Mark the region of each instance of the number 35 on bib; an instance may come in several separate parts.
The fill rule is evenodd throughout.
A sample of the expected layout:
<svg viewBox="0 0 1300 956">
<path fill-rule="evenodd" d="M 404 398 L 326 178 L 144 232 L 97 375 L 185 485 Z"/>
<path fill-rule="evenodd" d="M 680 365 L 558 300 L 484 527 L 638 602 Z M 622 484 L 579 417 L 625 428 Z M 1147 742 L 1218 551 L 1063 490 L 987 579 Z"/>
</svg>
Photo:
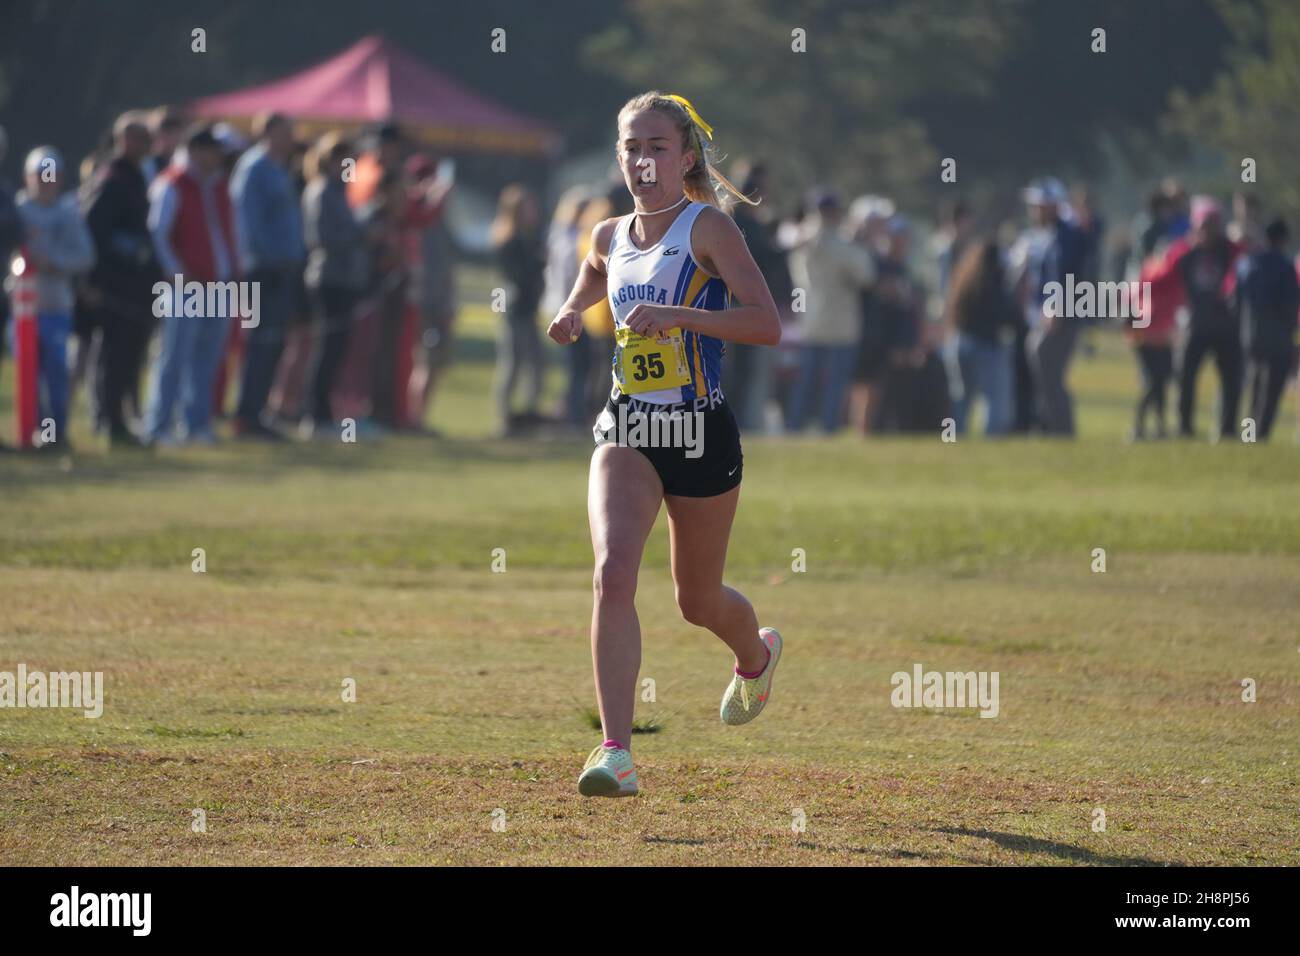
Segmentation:
<svg viewBox="0 0 1300 956">
<path fill-rule="evenodd" d="M 691 382 L 690 371 L 680 327 L 668 330 L 656 338 L 648 337 L 622 326 L 616 332 L 616 346 L 615 367 L 618 385 L 621 391 L 628 394 L 678 387 Z"/>
</svg>

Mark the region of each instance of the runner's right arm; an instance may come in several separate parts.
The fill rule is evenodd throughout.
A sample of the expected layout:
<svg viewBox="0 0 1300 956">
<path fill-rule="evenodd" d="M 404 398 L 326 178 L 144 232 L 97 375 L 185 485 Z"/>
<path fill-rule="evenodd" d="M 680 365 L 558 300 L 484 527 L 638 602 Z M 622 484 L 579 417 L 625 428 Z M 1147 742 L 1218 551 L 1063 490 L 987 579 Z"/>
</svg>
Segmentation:
<svg viewBox="0 0 1300 956">
<path fill-rule="evenodd" d="M 612 236 L 619 219 L 613 218 L 602 221 L 593 229 L 591 248 L 581 266 L 572 291 L 548 328 L 548 336 L 558 343 L 567 345 L 575 341 L 582 331 L 582 313 L 603 299 L 607 290 L 606 260 Z"/>
</svg>

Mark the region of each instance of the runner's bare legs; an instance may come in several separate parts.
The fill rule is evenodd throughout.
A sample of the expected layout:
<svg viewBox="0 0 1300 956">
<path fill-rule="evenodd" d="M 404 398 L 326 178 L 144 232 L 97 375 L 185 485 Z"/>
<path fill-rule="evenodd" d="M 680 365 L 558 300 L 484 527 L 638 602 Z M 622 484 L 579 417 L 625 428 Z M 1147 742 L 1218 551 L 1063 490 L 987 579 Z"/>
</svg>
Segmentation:
<svg viewBox="0 0 1300 956">
<path fill-rule="evenodd" d="M 598 702 L 605 737 L 630 748 L 637 680 L 641 659 L 641 633 L 634 603 L 640 564 L 646 540 L 653 527 L 663 496 L 661 483 L 651 462 L 636 449 L 606 444 L 596 449 L 592 457 L 589 486 L 588 509 L 595 563 L 591 640 Z"/>
<path fill-rule="evenodd" d="M 738 669 L 747 673 L 760 672 L 767 664 L 768 652 L 758 635 L 759 626 L 753 607 L 743 594 L 722 584 L 726 554 L 740 490 L 738 486 L 723 494 L 705 498 L 665 496 L 670 523 L 672 569 L 678 606 L 685 620 L 711 631 L 732 649 Z"/>
</svg>

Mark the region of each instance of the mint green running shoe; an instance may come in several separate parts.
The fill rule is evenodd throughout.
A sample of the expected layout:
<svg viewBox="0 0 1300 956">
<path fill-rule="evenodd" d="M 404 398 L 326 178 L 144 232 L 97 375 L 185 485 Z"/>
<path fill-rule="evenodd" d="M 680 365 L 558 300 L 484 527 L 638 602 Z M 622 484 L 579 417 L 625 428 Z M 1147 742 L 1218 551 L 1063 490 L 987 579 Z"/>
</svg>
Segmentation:
<svg viewBox="0 0 1300 956">
<path fill-rule="evenodd" d="M 636 796 L 639 792 L 636 773 L 629 750 L 619 748 L 606 748 L 602 745 L 596 747 L 588 757 L 578 783 L 579 793 L 584 796 L 620 797 Z"/>
<path fill-rule="evenodd" d="M 747 679 L 736 673 L 722 698 L 720 713 L 722 722 L 729 725 L 741 725 L 753 720 L 764 708 L 769 700 L 774 672 L 781 655 L 783 643 L 780 634 L 773 628 L 765 627 L 759 629 L 759 637 L 771 652 L 767 665 L 757 678 Z"/>
</svg>

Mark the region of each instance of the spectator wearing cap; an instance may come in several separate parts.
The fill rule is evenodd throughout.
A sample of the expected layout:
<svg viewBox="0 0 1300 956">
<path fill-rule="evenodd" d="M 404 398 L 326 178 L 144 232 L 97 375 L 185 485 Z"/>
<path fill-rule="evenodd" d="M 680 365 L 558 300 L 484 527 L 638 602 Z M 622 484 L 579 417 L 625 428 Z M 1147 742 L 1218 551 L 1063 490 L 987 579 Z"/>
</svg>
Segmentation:
<svg viewBox="0 0 1300 956">
<path fill-rule="evenodd" d="M 1236 283 L 1236 264 L 1242 249 L 1227 237 L 1221 208 L 1213 198 L 1199 195 L 1192 200 L 1192 233 L 1169 247 L 1162 262 L 1147 273 L 1153 299 L 1169 295 L 1177 306 L 1186 305 L 1189 311 L 1187 333 L 1183 343 L 1179 373 L 1179 427 L 1182 438 L 1194 437 L 1195 389 L 1200 365 L 1207 356 L 1213 356 L 1220 382 L 1220 415 L 1215 437 L 1234 433 L 1242 384 L 1243 356 L 1239 319 L 1229 302 Z"/>
<path fill-rule="evenodd" d="M 15 194 L 9 183 L 0 178 L 0 267 L 7 273 L 10 260 L 21 244 L 23 233 L 22 219 L 15 204 Z M 0 358 L 3 358 L 9 312 L 9 301 L 7 296 L 0 292 Z M 7 152 L 8 140 L 4 128 L 0 126 L 0 166 Z M 0 276 L 1 283 L 4 276 Z"/>
<path fill-rule="evenodd" d="M 1235 302 L 1239 310 L 1245 340 L 1247 396 L 1250 416 L 1256 421 L 1258 441 L 1268 440 L 1282 391 L 1296 354 L 1295 340 L 1300 294 L 1296 271 L 1288 251 L 1289 231 L 1285 221 L 1278 219 L 1268 224 L 1264 231 L 1264 246 L 1242 257 L 1238 265 Z"/>
<path fill-rule="evenodd" d="M 822 431 L 831 435 L 841 426 L 849 381 L 857 355 L 860 332 L 859 295 L 875 279 L 875 268 L 869 251 L 841 236 L 839 230 L 844 218 L 844 208 L 838 196 L 827 189 L 814 194 L 812 204 L 815 210 L 809 239 L 791 252 L 790 260 L 791 277 L 797 294 L 802 289 L 806 310 L 803 316 L 798 381 L 790 401 L 787 430 L 796 434 L 803 430 L 810 406 L 817 407 Z"/>
<path fill-rule="evenodd" d="M 68 171 L 60 154 L 53 147 L 45 146 L 30 151 L 24 165 L 25 189 L 15 200 L 24 232 L 23 247 L 36 272 L 40 416 L 43 421 L 48 418 L 54 422 L 54 442 L 66 445 L 67 404 L 69 388 L 67 346 L 75 300 L 75 279 L 90 270 L 95 260 L 94 244 L 73 194 L 62 195 L 62 186 Z"/>
<path fill-rule="evenodd" d="M 288 168 L 295 146 L 292 121 L 279 113 L 260 117 L 255 125 L 258 141 L 237 163 L 229 184 L 237 218 L 241 266 L 247 280 L 259 284 L 260 313 L 258 325 L 248 328 L 242 379 L 235 424 L 237 436 L 275 441 L 282 438 L 263 418 L 284 345 L 297 282 L 306 256 L 300 206 Z"/>
<path fill-rule="evenodd" d="M 96 247 L 96 264 L 82 288 L 89 326 L 100 329 L 101 341 L 95 369 L 95 428 L 109 444 L 139 445 L 139 439 L 129 430 L 123 407 L 128 398 L 134 404 L 145 356 L 156 321 L 153 314 L 154 286 L 161 276 L 149 226 L 148 186 L 143 166 L 150 154 L 151 136 L 144 113 L 128 112 L 119 117 L 114 126 L 112 159 L 97 172 L 82 197 L 82 207 Z"/>
<path fill-rule="evenodd" d="M 188 135 L 183 156 L 161 173 L 151 189 L 150 229 L 165 281 L 171 284 L 228 282 L 239 277 L 234 217 L 222 161 L 222 149 L 209 127 L 201 126 Z M 146 421 L 146 438 L 151 442 L 170 444 L 176 440 L 174 419 L 178 406 L 183 412 L 183 438 L 208 444 L 215 440 L 211 426 L 212 384 L 234 316 L 222 314 L 187 314 L 186 302 L 169 300 L 163 317 L 160 354 L 155 366 Z"/>
<path fill-rule="evenodd" d="M 1068 195 L 1059 180 L 1048 177 L 1031 184 L 1023 194 L 1034 227 L 1040 231 L 1040 240 L 1034 244 L 1027 263 L 1025 292 L 1029 305 L 1030 327 L 1026 340 L 1026 352 L 1037 400 L 1037 424 L 1046 435 L 1073 436 L 1075 432 L 1073 399 L 1066 382 L 1081 323 L 1078 317 L 1050 314 L 1045 307 L 1052 283 L 1066 284 L 1068 275 L 1080 280 L 1087 265 L 1087 239 L 1081 230 L 1063 214 Z"/>
</svg>

